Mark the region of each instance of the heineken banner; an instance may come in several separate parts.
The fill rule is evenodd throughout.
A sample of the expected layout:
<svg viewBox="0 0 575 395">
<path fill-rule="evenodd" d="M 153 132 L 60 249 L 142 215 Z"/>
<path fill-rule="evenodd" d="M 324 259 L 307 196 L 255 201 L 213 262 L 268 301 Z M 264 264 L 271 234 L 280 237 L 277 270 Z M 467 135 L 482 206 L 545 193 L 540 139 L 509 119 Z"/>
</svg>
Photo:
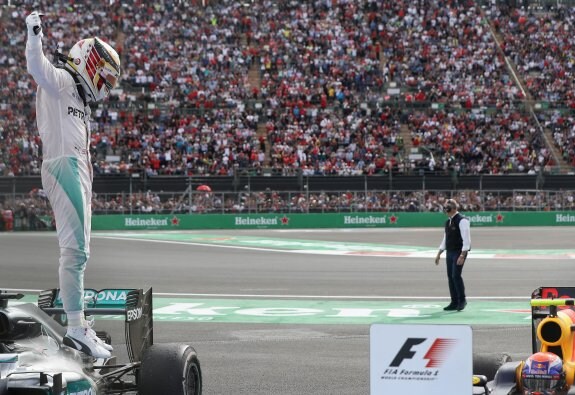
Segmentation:
<svg viewBox="0 0 575 395">
<path fill-rule="evenodd" d="M 404 212 L 390 213 L 336 213 L 324 214 L 318 213 L 306 214 L 196 214 L 134 215 L 105 215 L 92 217 L 92 230 L 180 230 L 203 229 L 260 229 L 337 228 L 394 227 L 442 227 L 447 217 L 442 213 L 412 213 Z M 470 212 L 463 214 L 469 218 L 473 226 L 575 226 L 575 212 Z"/>
</svg>

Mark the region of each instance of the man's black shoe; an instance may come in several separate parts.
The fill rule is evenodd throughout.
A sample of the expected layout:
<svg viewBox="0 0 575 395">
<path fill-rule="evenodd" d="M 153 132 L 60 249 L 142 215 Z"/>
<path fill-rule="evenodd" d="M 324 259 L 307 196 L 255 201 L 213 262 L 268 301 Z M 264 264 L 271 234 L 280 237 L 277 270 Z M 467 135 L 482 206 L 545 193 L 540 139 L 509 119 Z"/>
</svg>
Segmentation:
<svg viewBox="0 0 575 395">
<path fill-rule="evenodd" d="M 458 309 L 458 305 L 453 303 L 452 303 L 442 309 L 445 311 L 454 311 Z"/>
<path fill-rule="evenodd" d="M 468 302 L 464 301 L 460 303 L 459 303 L 457 307 L 457 311 L 461 311 L 466 307 L 467 303 Z"/>
</svg>

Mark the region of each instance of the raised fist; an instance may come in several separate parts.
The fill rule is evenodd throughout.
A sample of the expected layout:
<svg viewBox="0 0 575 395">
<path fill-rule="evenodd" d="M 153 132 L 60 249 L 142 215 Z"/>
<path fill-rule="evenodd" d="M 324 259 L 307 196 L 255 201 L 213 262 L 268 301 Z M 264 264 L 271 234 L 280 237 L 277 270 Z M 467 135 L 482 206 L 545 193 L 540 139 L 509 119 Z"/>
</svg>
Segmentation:
<svg viewBox="0 0 575 395">
<path fill-rule="evenodd" d="M 40 18 L 43 14 L 40 13 L 34 10 L 31 14 L 26 17 L 26 22 L 28 30 L 29 35 L 37 36 L 38 35 L 43 36 L 42 31 L 41 22 L 41 18 Z"/>
</svg>

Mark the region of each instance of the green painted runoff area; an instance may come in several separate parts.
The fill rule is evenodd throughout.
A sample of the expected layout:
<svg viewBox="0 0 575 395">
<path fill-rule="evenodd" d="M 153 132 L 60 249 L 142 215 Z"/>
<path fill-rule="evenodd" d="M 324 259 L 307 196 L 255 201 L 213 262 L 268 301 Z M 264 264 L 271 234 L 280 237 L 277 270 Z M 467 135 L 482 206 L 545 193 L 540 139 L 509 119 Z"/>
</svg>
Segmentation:
<svg viewBox="0 0 575 395">
<path fill-rule="evenodd" d="M 367 325 L 375 323 L 420 324 L 517 325 L 530 325 L 530 313 L 529 300 L 521 301 L 503 301 L 469 300 L 466 309 L 460 312 L 446 312 L 441 308 L 448 302 L 439 300 L 421 301 L 400 300 L 363 301 L 271 299 L 217 299 L 179 298 L 154 296 L 154 320 L 158 322 L 191 322 L 278 324 L 328 324 L 332 325 L 349 324 Z M 96 319 L 113 320 L 122 318 L 122 316 L 96 316 Z M 28 295 L 20 302 L 35 302 L 36 296 Z"/>
</svg>

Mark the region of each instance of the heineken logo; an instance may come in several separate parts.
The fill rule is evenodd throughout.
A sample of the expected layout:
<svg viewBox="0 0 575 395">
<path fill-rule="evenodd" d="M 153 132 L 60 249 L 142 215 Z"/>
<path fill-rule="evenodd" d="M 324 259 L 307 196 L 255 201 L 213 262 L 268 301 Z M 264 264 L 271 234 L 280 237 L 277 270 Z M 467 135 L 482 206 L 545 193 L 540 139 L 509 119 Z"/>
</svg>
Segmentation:
<svg viewBox="0 0 575 395">
<path fill-rule="evenodd" d="M 344 215 L 344 224 L 349 225 L 369 225 L 386 224 L 387 220 L 386 216 L 381 216 L 369 215 L 365 216 L 353 215 Z M 393 224 L 397 222 L 397 217 L 393 216 L 389 218 L 391 223 Z"/>
<path fill-rule="evenodd" d="M 255 217 L 251 216 L 249 217 L 239 216 L 235 216 L 234 222 L 236 226 L 266 226 L 289 225 L 289 217 L 285 216 L 281 218 L 275 217 L 263 217 L 265 216 Z"/>
<path fill-rule="evenodd" d="M 159 227 L 180 226 L 180 220 L 176 215 L 171 218 L 167 217 L 161 218 L 151 218 L 129 217 L 124 217 L 124 227 Z"/>
<path fill-rule="evenodd" d="M 494 219 L 492 215 L 488 215 L 476 214 L 469 217 L 468 218 L 471 223 L 490 223 L 494 222 Z"/>
<path fill-rule="evenodd" d="M 489 214 L 475 214 L 467 217 L 471 223 L 501 223 L 504 221 L 504 217 L 502 214 L 498 213 L 497 215 Z"/>
<path fill-rule="evenodd" d="M 571 223 L 575 222 L 575 215 L 563 214 L 556 214 L 556 223 Z"/>
</svg>

